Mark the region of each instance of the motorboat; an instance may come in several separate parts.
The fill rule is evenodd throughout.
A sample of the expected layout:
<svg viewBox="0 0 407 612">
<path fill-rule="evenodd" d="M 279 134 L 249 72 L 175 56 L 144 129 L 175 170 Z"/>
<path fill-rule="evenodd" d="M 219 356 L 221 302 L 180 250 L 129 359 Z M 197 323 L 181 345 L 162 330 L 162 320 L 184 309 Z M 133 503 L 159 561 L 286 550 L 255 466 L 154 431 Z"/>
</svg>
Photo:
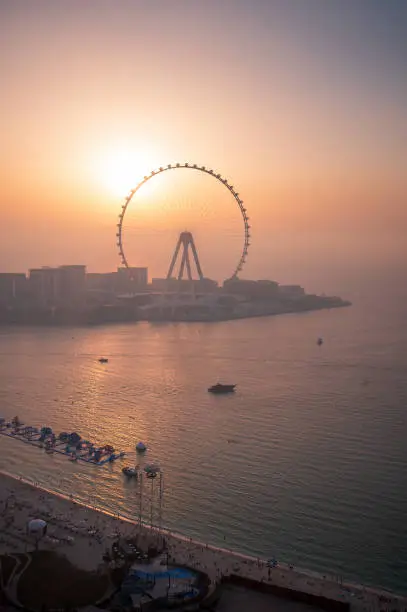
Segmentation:
<svg viewBox="0 0 407 612">
<path fill-rule="evenodd" d="M 98 361 L 101 363 L 108 363 L 109 359 L 108 361 L 108 358 L 101 357 Z"/>
<path fill-rule="evenodd" d="M 140 453 L 142 453 L 146 451 L 147 450 L 147 446 L 141 441 L 139 441 L 136 445 L 136 451 Z"/>
<path fill-rule="evenodd" d="M 133 478 L 138 478 L 138 469 L 137 467 L 133 467 L 127 466 L 122 469 L 122 472 L 125 476 Z"/>
<path fill-rule="evenodd" d="M 219 383 L 216 384 L 208 388 L 208 392 L 210 392 L 216 394 L 222 394 L 231 393 L 235 391 L 235 389 L 236 385 L 227 385 Z"/>
</svg>

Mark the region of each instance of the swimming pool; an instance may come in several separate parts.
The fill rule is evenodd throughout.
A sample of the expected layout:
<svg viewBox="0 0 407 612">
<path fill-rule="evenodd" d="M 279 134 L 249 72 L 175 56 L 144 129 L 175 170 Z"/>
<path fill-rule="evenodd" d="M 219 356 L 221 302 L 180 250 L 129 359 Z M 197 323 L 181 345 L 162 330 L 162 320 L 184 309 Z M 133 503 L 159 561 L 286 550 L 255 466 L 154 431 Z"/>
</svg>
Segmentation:
<svg viewBox="0 0 407 612">
<path fill-rule="evenodd" d="M 194 571 L 187 568 L 179 567 L 174 567 L 172 568 L 168 568 L 164 571 L 152 571 L 146 572 L 139 570 L 133 570 L 131 573 L 132 576 L 136 575 L 140 578 L 145 580 L 154 579 L 154 580 L 161 579 L 166 579 L 170 578 L 179 579 L 189 579 L 191 580 L 197 577 L 197 575 Z"/>
</svg>

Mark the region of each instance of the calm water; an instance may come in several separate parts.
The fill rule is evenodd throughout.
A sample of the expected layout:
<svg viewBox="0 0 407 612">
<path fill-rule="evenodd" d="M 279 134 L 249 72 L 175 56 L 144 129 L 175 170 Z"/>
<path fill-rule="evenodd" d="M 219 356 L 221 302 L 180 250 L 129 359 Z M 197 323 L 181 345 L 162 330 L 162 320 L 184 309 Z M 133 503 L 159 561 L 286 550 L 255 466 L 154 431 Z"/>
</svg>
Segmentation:
<svg viewBox="0 0 407 612">
<path fill-rule="evenodd" d="M 407 415 L 407 319 L 404 299 L 386 294 L 378 299 L 358 297 L 352 308 L 216 324 L 142 324 L 85 329 L 0 329 L 0 414 L 11 419 L 16 413 L 27 423 L 52 426 L 56 431 L 76 430 L 85 437 L 133 452 L 138 439 L 148 443 L 148 460 L 159 461 L 164 473 L 164 525 L 208 542 L 267 557 L 273 555 L 282 560 L 402 592 L 407 591 Z M 74 492 L 81 498 L 133 517 L 138 515 L 138 484 L 123 480 L 120 462 L 104 468 L 69 462 L 65 457 L 45 455 L 42 451 L 0 436 L 0 468 L 29 477 L 61 492 Z M 205 389 L 218 379 L 239 384 L 235 396 L 213 397 Z M 106 355 L 110 363 L 101 366 L 96 359 Z M 325 337 L 322 348 L 316 345 L 317 336 Z"/>
</svg>

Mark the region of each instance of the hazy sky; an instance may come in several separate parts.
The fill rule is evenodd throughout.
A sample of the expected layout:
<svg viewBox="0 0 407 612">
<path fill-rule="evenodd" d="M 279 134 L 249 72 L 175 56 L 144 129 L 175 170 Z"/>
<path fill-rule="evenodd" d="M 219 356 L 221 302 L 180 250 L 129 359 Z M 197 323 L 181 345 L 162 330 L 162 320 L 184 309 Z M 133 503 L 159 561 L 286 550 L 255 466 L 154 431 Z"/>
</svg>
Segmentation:
<svg viewBox="0 0 407 612">
<path fill-rule="evenodd" d="M 119 264 L 115 244 L 115 225 L 123 196 L 148 170 L 181 160 L 215 168 L 231 180 L 248 206 L 254 237 L 245 275 L 278 277 L 283 281 L 305 280 L 302 271 L 296 278 L 296 265 L 349 266 L 349 261 L 407 260 L 407 1 L 401 0 L 0 0 L 1 125 L 0 240 L 1 270 L 23 271 L 30 266 L 85 262 L 91 270 L 112 270 Z M 212 211 L 223 209 L 225 196 L 219 186 L 219 200 L 213 206 L 200 232 L 200 245 L 211 268 L 210 243 L 218 256 L 228 245 L 221 242 L 220 226 L 228 232 L 237 218 L 221 213 L 218 223 Z M 172 226 L 164 240 L 151 229 L 149 241 L 163 260 L 152 272 L 164 274 L 176 232 L 183 229 L 199 230 L 199 215 L 196 211 L 196 227 Z M 169 176 L 164 186 L 156 185 L 149 196 L 162 232 L 163 218 L 155 199 L 178 198 L 175 176 Z M 194 192 L 204 208 L 205 184 L 184 179 L 190 207 Z"/>
</svg>

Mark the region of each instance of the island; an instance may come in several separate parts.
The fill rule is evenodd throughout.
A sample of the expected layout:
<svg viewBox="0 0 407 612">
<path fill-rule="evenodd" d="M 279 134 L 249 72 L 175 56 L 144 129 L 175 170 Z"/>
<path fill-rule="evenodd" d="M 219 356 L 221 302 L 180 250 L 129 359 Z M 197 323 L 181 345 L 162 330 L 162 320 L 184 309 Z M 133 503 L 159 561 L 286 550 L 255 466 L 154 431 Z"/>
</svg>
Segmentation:
<svg viewBox="0 0 407 612">
<path fill-rule="evenodd" d="M 121 322 L 144 321 L 160 321 L 213 322 L 290 313 L 296 313 L 349 306 L 350 302 L 335 296 L 308 294 L 300 285 L 284 285 L 272 280 L 246 280 L 235 277 L 225 281 L 220 285 L 210 278 L 186 279 L 172 277 L 154 278 L 148 283 L 147 268 L 118 268 L 117 272 L 99 273 L 87 273 L 84 265 L 70 265 L 56 268 L 48 267 L 30 270 L 28 274 L 0 273 L 0 325 L 91 325 Z"/>
</svg>

